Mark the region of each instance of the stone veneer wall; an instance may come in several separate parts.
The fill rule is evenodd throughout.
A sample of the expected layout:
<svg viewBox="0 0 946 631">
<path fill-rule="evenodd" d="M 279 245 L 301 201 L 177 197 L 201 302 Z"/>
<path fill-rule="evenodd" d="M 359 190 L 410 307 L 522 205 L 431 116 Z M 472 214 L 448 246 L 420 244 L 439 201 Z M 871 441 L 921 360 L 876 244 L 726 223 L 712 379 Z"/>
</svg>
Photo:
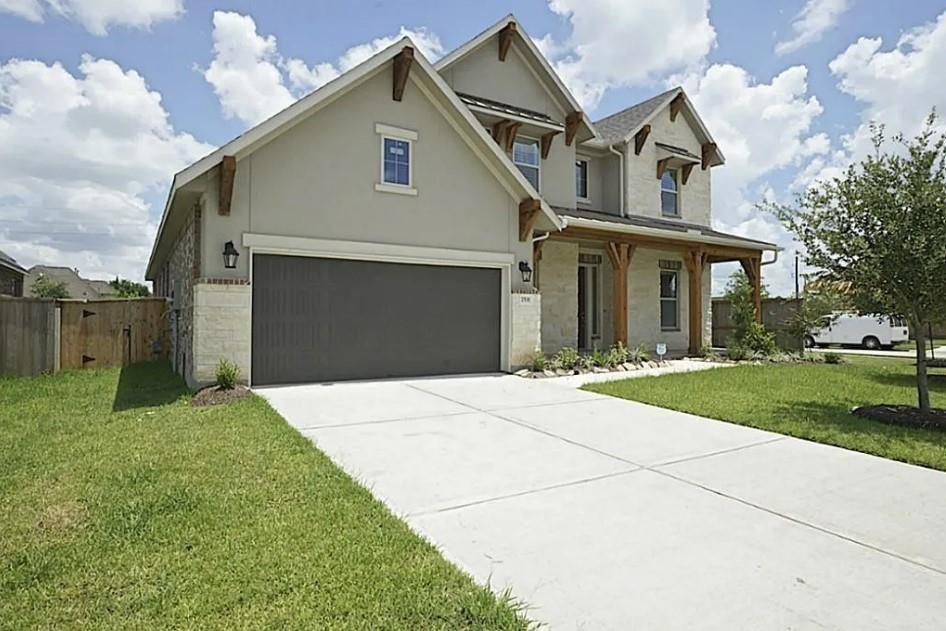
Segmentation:
<svg viewBox="0 0 946 631">
<path fill-rule="evenodd" d="M 538 278 L 541 295 L 541 341 L 542 351 L 547 354 L 554 354 L 564 346 L 576 347 L 578 327 L 577 278 L 578 254 L 579 248 L 577 243 L 554 241 L 549 240 L 543 244 Z"/>
<path fill-rule="evenodd" d="M 511 314 L 510 319 L 512 336 L 510 347 L 510 369 L 515 370 L 525 367 L 531 366 L 533 356 L 541 349 L 541 296 L 537 293 L 512 293 L 511 298 Z"/>
<path fill-rule="evenodd" d="M 164 276 L 159 284 L 164 286 L 165 295 L 170 299 L 173 290 L 177 316 L 177 324 L 176 339 L 172 339 L 171 360 L 175 371 L 182 375 L 189 385 L 193 385 L 193 284 L 195 276 L 196 255 L 199 218 L 196 214 L 182 229 L 173 246 L 167 262 Z"/>
<path fill-rule="evenodd" d="M 206 385 L 216 382 L 216 366 L 220 359 L 225 358 L 235 363 L 240 369 L 240 381 L 246 383 L 250 374 L 250 340 L 252 299 L 251 288 L 247 281 L 240 279 L 198 279 L 193 288 L 194 299 L 193 320 L 194 329 L 193 340 L 193 379 L 196 385 Z"/>
</svg>

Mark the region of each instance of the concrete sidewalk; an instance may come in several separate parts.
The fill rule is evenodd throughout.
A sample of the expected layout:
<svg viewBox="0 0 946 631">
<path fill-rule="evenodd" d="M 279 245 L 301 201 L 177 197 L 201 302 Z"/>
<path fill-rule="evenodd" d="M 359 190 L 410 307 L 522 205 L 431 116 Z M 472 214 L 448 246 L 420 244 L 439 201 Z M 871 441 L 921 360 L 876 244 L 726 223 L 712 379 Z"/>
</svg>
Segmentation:
<svg viewBox="0 0 946 631">
<path fill-rule="evenodd" d="M 556 629 L 942 629 L 946 606 L 946 474 L 753 429 L 512 376 L 461 377 L 267 388 L 259 391 L 292 424 L 475 579 L 500 591 L 507 587 L 530 606 L 528 615 Z"/>
</svg>

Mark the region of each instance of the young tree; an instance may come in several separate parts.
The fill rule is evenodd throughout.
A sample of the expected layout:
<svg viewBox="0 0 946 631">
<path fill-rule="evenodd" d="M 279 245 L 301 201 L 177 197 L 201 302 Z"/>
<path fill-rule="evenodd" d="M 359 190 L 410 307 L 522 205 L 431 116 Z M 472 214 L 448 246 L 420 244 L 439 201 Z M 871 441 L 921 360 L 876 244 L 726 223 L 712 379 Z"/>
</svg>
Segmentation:
<svg viewBox="0 0 946 631">
<path fill-rule="evenodd" d="M 150 296 L 150 289 L 144 284 L 117 277 L 108 283 L 115 291 L 115 296 L 122 298 L 129 298 L 146 297 Z"/>
<path fill-rule="evenodd" d="M 43 298 L 66 299 L 70 297 L 65 282 L 56 280 L 44 274 L 40 274 L 31 287 L 31 292 L 33 296 Z"/>
<path fill-rule="evenodd" d="M 757 320 L 752 292 L 752 286 L 745 272 L 741 270 L 737 270 L 731 274 L 727 284 L 725 296 L 730 302 L 730 318 L 734 327 L 733 335 L 727 342 L 727 347 L 739 353 L 745 351 L 770 355 L 777 351 L 776 341 L 774 333 L 765 329 Z M 769 296 L 766 288 L 763 284 L 760 289 L 762 299 Z"/>
<path fill-rule="evenodd" d="M 936 112 L 930 114 L 925 128 L 911 141 L 899 134 L 892 138 L 893 148 L 884 147 L 885 134 L 883 125 L 872 125 L 874 152 L 861 162 L 851 165 L 841 176 L 813 187 L 797 197 L 795 207 L 765 204 L 806 247 L 808 263 L 824 271 L 826 278 L 845 288 L 845 297 L 859 313 L 902 317 L 908 320 L 917 337 L 916 369 L 918 406 L 926 412 L 930 407 L 926 368 L 925 335 L 930 320 L 946 311 L 946 135 L 935 132 Z"/>
</svg>

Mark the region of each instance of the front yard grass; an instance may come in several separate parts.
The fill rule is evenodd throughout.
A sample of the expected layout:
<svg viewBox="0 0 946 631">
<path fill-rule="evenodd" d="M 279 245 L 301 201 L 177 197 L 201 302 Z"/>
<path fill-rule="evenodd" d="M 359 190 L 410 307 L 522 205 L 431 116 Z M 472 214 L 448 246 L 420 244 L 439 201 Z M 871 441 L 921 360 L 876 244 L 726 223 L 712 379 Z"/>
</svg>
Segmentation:
<svg viewBox="0 0 946 631">
<path fill-rule="evenodd" d="M 512 602 L 476 585 L 293 430 L 261 399 L 253 396 L 228 406 L 197 408 L 189 405 L 189 392 L 164 364 L 144 364 L 125 369 L 76 371 L 32 379 L 0 378 L 0 628 L 106 628 L 519 629 L 528 626 Z"/>
<path fill-rule="evenodd" d="M 917 405 L 913 363 L 907 360 L 864 357 L 855 357 L 840 365 L 812 364 L 748 365 L 587 385 L 587 390 L 847 448 L 897 460 L 946 471 L 946 432 L 890 426 L 850 415 L 850 408 L 861 405 L 887 403 Z M 932 377 L 930 381 L 932 407 L 946 407 L 946 377 Z"/>
<path fill-rule="evenodd" d="M 911 339 L 906 342 L 896 345 L 895 350 L 916 350 L 916 341 Z M 932 341 L 933 349 L 946 346 L 946 338 L 934 338 Z M 926 340 L 925 343 L 928 351 L 930 347 L 930 340 Z"/>
</svg>

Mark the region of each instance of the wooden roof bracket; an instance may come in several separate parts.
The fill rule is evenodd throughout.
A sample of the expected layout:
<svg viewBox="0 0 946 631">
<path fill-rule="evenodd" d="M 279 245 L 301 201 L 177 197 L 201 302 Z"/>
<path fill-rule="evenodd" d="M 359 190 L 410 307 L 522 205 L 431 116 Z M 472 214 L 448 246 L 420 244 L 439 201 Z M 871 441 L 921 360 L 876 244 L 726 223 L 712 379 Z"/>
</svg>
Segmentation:
<svg viewBox="0 0 946 631">
<path fill-rule="evenodd" d="M 541 136 L 541 157 L 543 160 L 548 158 L 553 140 L 555 136 L 561 132 L 557 131 L 553 131 L 545 134 Z"/>
<path fill-rule="evenodd" d="M 520 242 L 526 242 L 531 236 L 536 222 L 541 211 L 541 202 L 539 199 L 529 198 L 519 203 L 519 238 Z"/>
<path fill-rule="evenodd" d="M 504 62 L 506 59 L 514 35 L 517 31 L 517 26 L 515 22 L 510 22 L 498 33 L 498 42 L 499 46 L 498 55 L 499 61 Z"/>
<path fill-rule="evenodd" d="M 682 182 L 683 186 L 687 184 L 695 163 L 687 163 L 681 168 Z"/>
<path fill-rule="evenodd" d="M 716 143 L 704 143 L 701 148 L 701 169 L 706 170 L 712 166 L 712 161 L 718 158 L 718 149 Z"/>
<path fill-rule="evenodd" d="M 392 96 L 393 100 L 401 102 L 412 63 L 414 59 L 414 48 L 406 46 L 393 58 L 393 92 Z"/>
<path fill-rule="evenodd" d="M 230 155 L 221 157 L 221 167 L 220 184 L 218 206 L 218 214 L 222 216 L 229 216 L 231 207 L 232 194 L 235 176 L 236 162 L 235 156 Z"/>
<path fill-rule="evenodd" d="M 518 130 L 522 126 L 522 122 L 511 122 L 506 129 L 505 144 L 505 150 L 508 152 L 512 150 Z"/>
<path fill-rule="evenodd" d="M 583 112 L 579 111 L 570 112 L 566 117 L 565 136 L 565 142 L 566 146 L 571 146 L 574 139 L 577 133 L 578 128 L 583 119 Z"/>
<path fill-rule="evenodd" d="M 634 147 L 635 155 L 640 155 L 640 154 L 651 131 L 651 126 L 647 123 L 635 134 L 634 141 Z"/>
<path fill-rule="evenodd" d="M 670 162 L 670 158 L 665 158 L 657 161 L 656 172 L 656 179 L 661 180 L 664 173 Z"/>
<path fill-rule="evenodd" d="M 671 101 L 670 106 L 670 118 L 671 122 L 675 122 L 676 119 L 683 106 L 684 102 L 684 96 L 682 92 L 681 92 Z"/>
</svg>

